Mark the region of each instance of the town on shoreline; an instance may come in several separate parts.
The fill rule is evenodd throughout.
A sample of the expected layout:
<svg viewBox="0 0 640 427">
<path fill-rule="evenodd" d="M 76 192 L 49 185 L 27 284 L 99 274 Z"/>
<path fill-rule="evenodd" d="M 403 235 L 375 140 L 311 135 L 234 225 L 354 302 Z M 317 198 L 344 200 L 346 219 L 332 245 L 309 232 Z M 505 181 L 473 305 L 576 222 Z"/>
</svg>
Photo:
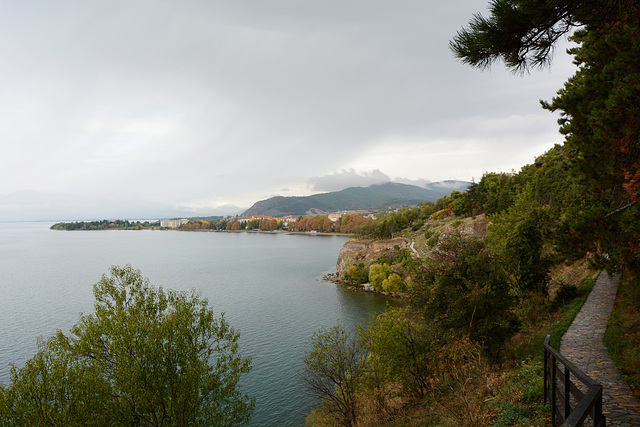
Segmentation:
<svg viewBox="0 0 640 427">
<path fill-rule="evenodd" d="M 375 214 L 369 211 L 340 211 L 325 216 L 321 215 L 311 216 L 294 216 L 290 215 L 282 217 L 259 216 L 243 217 L 202 217 L 171 219 L 164 219 L 156 221 L 114 220 L 86 221 L 59 222 L 51 226 L 51 230 L 65 230 L 69 231 L 82 230 L 155 230 L 206 231 L 220 231 L 237 232 L 241 231 L 298 234 L 334 234 L 349 235 L 355 233 L 358 228 L 365 224 L 373 222 L 376 218 Z"/>
</svg>

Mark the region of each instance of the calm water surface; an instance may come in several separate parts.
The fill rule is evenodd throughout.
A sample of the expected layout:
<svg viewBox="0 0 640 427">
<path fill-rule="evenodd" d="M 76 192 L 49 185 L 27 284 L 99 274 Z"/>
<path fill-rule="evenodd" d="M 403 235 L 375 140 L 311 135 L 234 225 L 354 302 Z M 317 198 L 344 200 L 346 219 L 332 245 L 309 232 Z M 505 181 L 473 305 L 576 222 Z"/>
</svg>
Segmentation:
<svg viewBox="0 0 640 427">
<path fill-rule="evenodd" d="M 253 369 L 244 382 L 245 391 L 258 399 L 250 426 L 303 426 L 305 413 L 318 402 L 306 393 L 296 373 L 301 371 L 304 343 L 319 326 L 333 326 L 338 318 L 346 328 L 384 309 L 388 300 L 373 295 L 346 291 L 322 280 L 322 276 L 334 271 L 338 253 L 347 238 L 336 236 L 158 231 L 51 231 L 48 223 L 0 223 L 0 383 L 9 384 L 10 363 L 20 366 L 36 352 L 36 338 L 52 336 L 58 328 L 65 332 L 77 321 L 80 312 L 89 313 L 93 311 L 92 285 L 114 265 L 130 264 L 157 286 L 179 290 L 197 289 L 206 297 L 216 313 L 225 312 L 232 326 L 241 331 L 240 344 L 242 356 L 252 356 Z"/>
</svg>

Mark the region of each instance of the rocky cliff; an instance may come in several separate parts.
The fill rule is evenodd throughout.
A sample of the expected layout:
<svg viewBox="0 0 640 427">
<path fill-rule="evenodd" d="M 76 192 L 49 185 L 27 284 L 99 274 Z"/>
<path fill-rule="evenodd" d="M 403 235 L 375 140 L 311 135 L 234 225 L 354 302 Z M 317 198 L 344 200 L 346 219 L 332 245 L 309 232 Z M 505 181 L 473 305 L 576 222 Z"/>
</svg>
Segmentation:
<svg viewBox="0 0 640 427">
<path fill-rule="evenodd" d="M 404 238 L 392 238 L 394 239 L 376 240 L 367 240 L 351 239 L 345 243 L 339 254 L 336 267 L 336 273 L 339 278 L 343 277 L 345 271 L 349 265 L 356 265 L 362 262 L 366 264 L 373 262 L 381 255 L 387 253 L 392 257 L 392 253 L 401 248 L 408 248 L 409 244 L 408 240 Z"/>
</svg>

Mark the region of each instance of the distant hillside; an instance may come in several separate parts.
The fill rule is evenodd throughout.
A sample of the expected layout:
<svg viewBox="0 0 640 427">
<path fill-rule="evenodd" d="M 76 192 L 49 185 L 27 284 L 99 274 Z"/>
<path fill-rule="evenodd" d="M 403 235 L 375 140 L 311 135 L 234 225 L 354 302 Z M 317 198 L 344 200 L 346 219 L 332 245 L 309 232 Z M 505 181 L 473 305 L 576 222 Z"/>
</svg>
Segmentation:
<svg viewBox="0 0 640 427">
<path fill-rule="evenodd" d="M 320 194 L 310 196 L 288 197 L 278 196 L 257 202 L 241 215 L 245 216 L 266 215 L 270 216 L 305 215 L 327 214 L 333 212 L 344 210 L 381 209 L 392 207 L 413 206 L 426 201 L 433 201 L 450 194 L 452 190 L 465 190 L 470 183 L 459 181 L 444 181 L 437 183 L 430 183 L 427 188 L 410 185 L 389 182 L 384 184 L 372 185 L 368 187 L 352 187 L 340 191 Z"/>
</svg>

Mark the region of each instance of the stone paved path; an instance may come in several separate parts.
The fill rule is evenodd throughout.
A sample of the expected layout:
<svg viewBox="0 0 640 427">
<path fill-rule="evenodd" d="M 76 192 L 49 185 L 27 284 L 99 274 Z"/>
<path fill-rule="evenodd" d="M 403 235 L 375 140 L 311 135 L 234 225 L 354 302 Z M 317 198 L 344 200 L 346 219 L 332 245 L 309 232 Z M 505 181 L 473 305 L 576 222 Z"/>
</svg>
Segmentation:
<svg viewBox="0 0 640 427">
<path fill-rule="evenodd" d="M 571 361 L 591 378 L 603 385 L 603 411 L 607 419 L 607 426 L 640 426 L 640 402 L 632 396 L 631 392 L 614 365 L 602 340 L 615 299 L 617 287 L 617 278 L 602 272 L 597 281 L 587 300 L 562 339 L 560 350 L 561 354 Z"/>
</svg>

